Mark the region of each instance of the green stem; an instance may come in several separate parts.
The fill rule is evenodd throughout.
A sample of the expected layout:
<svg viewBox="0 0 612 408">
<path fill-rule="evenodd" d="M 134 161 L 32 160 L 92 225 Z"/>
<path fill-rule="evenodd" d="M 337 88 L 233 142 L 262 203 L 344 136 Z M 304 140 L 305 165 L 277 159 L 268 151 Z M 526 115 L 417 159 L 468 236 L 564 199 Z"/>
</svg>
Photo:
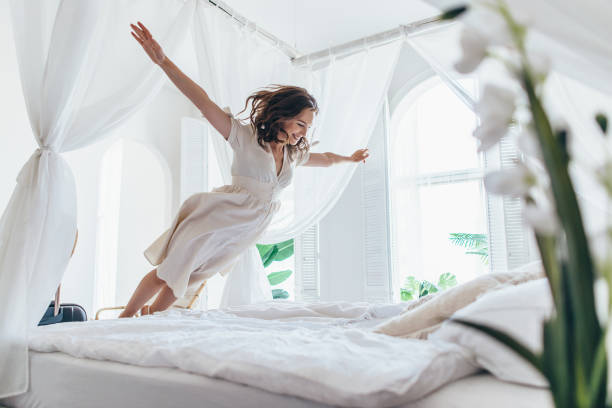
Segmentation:
<svg viewBox="0 0 612 408">
<path fill-rule="evenodd" d="M 589 382 L 595 360 L 595 354 L 602 336 L 602 332 L 596 317 L 593 288 L 595 271 L 591 257 L 578 203 L 568 171 L 567 164 L 562 150 L 555 139 L 549 120 L 536 94 L 535 87 L 528 72 L 523 72 L 523 84 L 528 96 L 530 107 L 537 136 L 540 144 L 545 165 L 549 174 L 558 217 L 565 233 L 568 266 L 573 315 L 580 318 L 575 321 L 576 352 L 581 354 L 579 359 L 584 365 L 584 373 L 588 376 L 585 381 Z"/>
</svg>

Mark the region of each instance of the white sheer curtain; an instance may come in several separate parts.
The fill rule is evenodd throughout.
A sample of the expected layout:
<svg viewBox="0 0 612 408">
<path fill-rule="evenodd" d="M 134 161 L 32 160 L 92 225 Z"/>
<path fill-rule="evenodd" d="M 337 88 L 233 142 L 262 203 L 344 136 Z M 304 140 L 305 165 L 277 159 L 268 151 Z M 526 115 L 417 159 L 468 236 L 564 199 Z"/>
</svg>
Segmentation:
<svg viewBox="0 0 612 408">
<path fill-rule="evenodd" d="M 197 6 L 194 38 L 202 85 L 219 105 L 229 107 L 234 115 L 242 110 L 246 99 L 254 90 L 272 84 L 289 84 L 302 86 L 309 90 L 318 100 L 320 112 L 315 121 L 314 139 L 318 142 L 312 152 L 333 152 L 347 155 L 358 149 L 366 146 L 380 110 L 396 61 L 401 43 L 397 42 L 340 60 L 333 61 L 324 68 L 314 72 L 310 67 L 303 69 L 294 67 L 287 56 L 253 32 L 251 24 L 241 28 L 228 16 L 201 1 Z M 356 165 L 340 165 L 330 168 L 301 168 L 296 171 L 293 192 L 289 191 L 282 197 L 283 207 L 262 239 L 261 243 L 274 243 L 295 237 L 326 215 L 340 197 L 355 169 Z M 262 282 L 263 268 L 256 249 L 252 248 L 244 255 L 226 283 L 222 306 L 247 302 L 263 298 L 254 295 L 253 291 L 263 292 L 263 296 L 270 296 L 264 282 L 252 290 L 247 289 L 248 282 Z M 231 152 L 221 137 L 215 137 L 214 142 L 225 183 L 230 181 Z"/>
<path fill-rule="evenodd" d="M 11 8 L 17 54 L 26 105 L 33 133 L 39 147 L 20 171 L 15 189 L 0 221 L 0 367 L 0 398 L 25 392 L 28 386 L 27 329 L 37 324 L 62 277 L 75 239 L 76 227 L 76 193 L 73 175 L 60 153 L 86 146 L 98 140 L 152 97 L 162 84 L 163 78 L 160 70 L 150 63 L 129 34 L 129 23 L 139 19 L 148 23 L 160 37 L 170 55 L 185 33 L 193 14 L 194 2 L 183 3 L 162 1 L 129 1 L 97 2 L 74 0 L 57 1 L 11 0 Z M 29 137 L 25 135 L 8 135 L 8 137 Z"/>
</svg>

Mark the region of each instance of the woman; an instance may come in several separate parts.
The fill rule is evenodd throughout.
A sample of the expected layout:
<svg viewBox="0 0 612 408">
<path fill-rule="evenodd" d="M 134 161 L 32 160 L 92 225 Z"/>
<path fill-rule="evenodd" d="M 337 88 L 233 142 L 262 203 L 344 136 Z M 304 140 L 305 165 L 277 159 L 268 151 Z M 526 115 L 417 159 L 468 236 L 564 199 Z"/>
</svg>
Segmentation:
<svg viewBox="0 0 612 408">
<path fill-rule="evenodd" d="M 132 26 L 132 34 L 155 64 L 160 66 L 181 92 L 191 100 L 215 129 L 228 141 L 234 152 L 232 167 L 232 184 L 206 193 L 195 194 L 183 203 L 171 228 L 159 237 L 145 252 L 146 258 L 157 267 L 147 274 L 141 281 L 120 317 L 132 317 L 141 307 L 144 314 L 165 310 L 184 294 L 188 286 L 195 285 L 219 272 L 227 272 L 240 255 L 259 238 L 279 208 L 278 193 L 291 182 L 293 168 L 298 165 L 325 167 L 344 162 L 364 162 L 369 155 L 367 149 L 359 149 L 349 157 L 328 153 L 310 153 L 306 135 L 318 110 L 316 101 L 305 89 L 292 86 L 277 86 L 254 93 L 246 100 L 245 109 L 251 103 L 250 125 L 245 125 L 221 109 L 210 99 L 205 91 L 177 68 L 164 53 L 145 26 L 141 22 Z M 156 299 L 150 307 L 142 306 L 156 294 Z"/>
</svg>

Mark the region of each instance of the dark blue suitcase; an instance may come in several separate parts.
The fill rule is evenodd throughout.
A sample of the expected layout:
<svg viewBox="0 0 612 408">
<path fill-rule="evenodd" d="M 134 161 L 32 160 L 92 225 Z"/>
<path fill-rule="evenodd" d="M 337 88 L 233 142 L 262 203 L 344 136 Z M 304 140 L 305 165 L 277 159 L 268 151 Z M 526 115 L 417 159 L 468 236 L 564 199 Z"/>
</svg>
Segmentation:
<svg viewBox="0 0 612 408">
<path fill-rule="evenodd" d="M 55 301 L 52 301 L 40 322 L 39 322 L 38 326 L 64 322 L 85 321 L 87 320 L 87 316 L 86 312 L 82 306 L 75 304 L 65 303 L 61 303 L 59 309 L 58 314 L 54 316 Z"/>
</svg>

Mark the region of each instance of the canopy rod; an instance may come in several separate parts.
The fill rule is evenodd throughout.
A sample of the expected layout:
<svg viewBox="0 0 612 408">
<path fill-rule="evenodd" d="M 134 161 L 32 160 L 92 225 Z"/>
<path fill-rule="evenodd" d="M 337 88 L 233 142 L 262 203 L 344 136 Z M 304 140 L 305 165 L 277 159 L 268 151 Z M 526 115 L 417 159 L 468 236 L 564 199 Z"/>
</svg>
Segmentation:
<svg viewBox="0 0 612 408">
<path fill-rule="evenodd" d="M 312 53 L 305 55 L 289 44 L 285 42 L 263 29 L 253 22 L 240 15 L 220 0 L 203 0 L 226 14 L 242 26 L 251 29 L 276 46 L 286 55 L 290 58 L 295 66 L 306 66 L 315 63 L 323 62 L 333 57 L 340 59 L 353 55 L 367 49 L 379 47 L 400 39 L 405 38 L 412 34 L 426 30 L 433 26 L 437 26 L 445 23 L 439 15 L 427 18 L 389 30 Z"/>
<path fill-rule="evenodd" d="M 247 19 L 239 14 L 222 2 L 218 0 L 204 0 L 229 16 L 241 25 L 256 32 L 276 46 L 276 47 L 293 60 L 303 54 L 289 44 L 281 40 L 260 27 L 255 23 Z"/>
<path fill-rule="evenodd" d="M 396 28 L 342 44 L 309 54 L 294 58 L 291 62 L 297 66 L 306 66 L 315 63 L 320 63 L 332 58 L 336 58 L 341 59 L 360 52 L 364 50 L 379 47 L 428 29 L 434 26 L 439 26 L 443 20 L 440 14 L 436 16 L 427 18 L 405 25 L 401 25 Z"/>
</svg>

